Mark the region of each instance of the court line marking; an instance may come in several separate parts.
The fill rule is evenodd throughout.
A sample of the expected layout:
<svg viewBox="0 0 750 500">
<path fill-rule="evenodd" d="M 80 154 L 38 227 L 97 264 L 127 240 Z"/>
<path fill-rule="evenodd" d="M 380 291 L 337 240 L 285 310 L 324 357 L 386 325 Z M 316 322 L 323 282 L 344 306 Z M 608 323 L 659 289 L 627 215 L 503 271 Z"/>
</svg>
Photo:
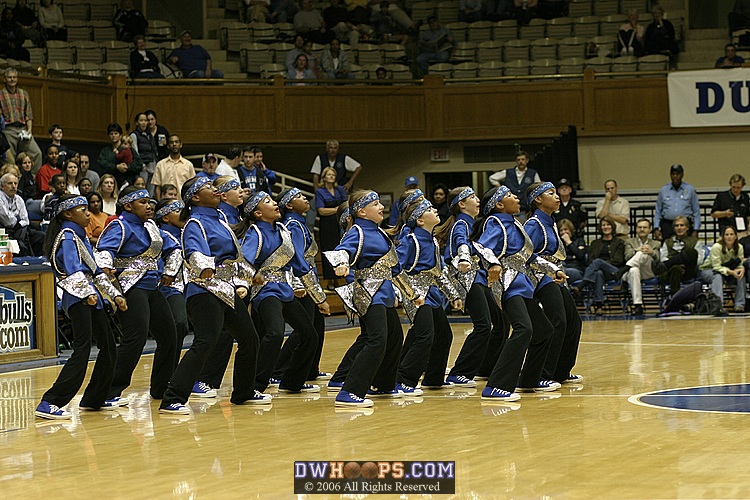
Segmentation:
<svg viewBox="0 0 750 500">
<path fill-rule="evenodd" d="M 649 343 L 627 342 L 615 342 L 593 341 L 583 341 L 579 344 L 592 345 L 613 345 L 636 346 L 663 347 L 710 347 L 718 345 L 714 343 L 696 344 Z M 750 348 L 750 344 L 721 344 L 722 347 Z"/>
<path fill-rule="evenodd" d="M 695 386 L 691 386 L 653 391 L 634 395 L 629 397 L 628 401 L 635 405 L 663 410 L 688 412 L 699 413 L 708 413 L 729 414 L 748 415 L 749 412 L 714 410 L 710 410 L 688 409 L 662 406 L 646 403 L 640 400 L 641 397 L 658 395 L 661 396 L 686 397 L 686 395 L 678 395 L 658 394 L 667 391 L 675 391 L 691 389 L 697 389 L 711 387 L 727 387 L 741 385 L 749 385 L 741 383 L 733 383 L 729 384 L 714 384 Z M 728 396 L 728 394 L 717 396 Z M 688 397 L 694 397 L 692 394 Z"/>
</svg>

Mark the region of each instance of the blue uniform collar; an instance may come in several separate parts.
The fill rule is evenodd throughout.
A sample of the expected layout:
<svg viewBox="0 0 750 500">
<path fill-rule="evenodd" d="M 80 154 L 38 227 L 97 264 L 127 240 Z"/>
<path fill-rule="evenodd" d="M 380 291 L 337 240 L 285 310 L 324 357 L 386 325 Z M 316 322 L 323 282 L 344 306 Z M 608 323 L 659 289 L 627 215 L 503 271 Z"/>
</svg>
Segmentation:
<svg viewBox="0 0 750 500">
<path fill-rule="evenodd" d="M 135 215 L 130 212 L 123 210 L 120 216 L 120 218 L 121 218 L 127 222 L 133 224 L 141 225 L 141 227 L 144 223 L 139 217 Z"/>
<path fill-rule="evenodd" d="M 260 229 L 268 231 L 276 231 L 277 227 L 276 226 L 276 222 L 271 223 L 259 220 L 258 220 L 254 222 Z"/>
<path fill-rule="evenodd" d="M 468 222 L 470 226 L 474 224 L 475 219 L 471 216 L 467 214 L 463 213 L 459 213 L 456 217 L 457 220 L 462 220 Z"/>
<path fill-rule="evenodd" d="M 198 215 L 213 218 L 219 220 L 219 213 L 217 209 L 209 207 L 195 206 L 191 206 L 190 211 L 191 215 Z"/>
<path fill-rule="evenodd" d="M 219 203 L 218 209 L 225 213 L 227 215 L 234 215 L 235 217 L 239 217 L 239 212 L 238 208 L 234 207 L 223 201 Z"/>
<path fill-rule="evenodd" d="M 160 229 L 178 238 L 178 240 L 181 236 L 181 229 L 176 227 L 169 224 L 161 224 Z"/>
<path fill-rule="evenodd" d="M 87 241 L 87 236 L 84 228 L 77 224 L 71 221 L 66 220 L 62 224 L 62 229 L 69 229 L 74 231 L 76 235 L 83 239 Z"/>
<path fill-rule="evenodd" d="M 295 220 L 300 222 L 304 225 L 306 221 L 306 217 L 303 215 L 291 211 L 286 213 L 285 218 L 287 220 Z"/>
<path fill-rule="evenodd" d="M 377 229 L 379 226 L 375 222 L 368 219 L 367 219 L 356 217 L 355 219 L 355 223 L 361 227 L 364 228 L 368 228 Z"/>
<path fill-rule="evenodd" d="M 552 216 L 547 214 L 543 211 L 540 209 L 536 209 L 535 213 L 534 211 L 534 216 L 538 217 L 540 220 L 548 225 L 552 225 L 554 224 L 554 220 Z"/>
<path fill-rule="evenodd" d="M 432 240 L 432 233 L 427 231 L 421 227 L 415 227 L 413 230 L 413 234 L 420 239 L 431 240 Z"/>
<path fill-rule="evenodd" d="M 493 216 L 503 221 L 514 223 L 515 218 L 513 215 L 504 213 L 495 212 L 489 215 Z"/>
</svg>

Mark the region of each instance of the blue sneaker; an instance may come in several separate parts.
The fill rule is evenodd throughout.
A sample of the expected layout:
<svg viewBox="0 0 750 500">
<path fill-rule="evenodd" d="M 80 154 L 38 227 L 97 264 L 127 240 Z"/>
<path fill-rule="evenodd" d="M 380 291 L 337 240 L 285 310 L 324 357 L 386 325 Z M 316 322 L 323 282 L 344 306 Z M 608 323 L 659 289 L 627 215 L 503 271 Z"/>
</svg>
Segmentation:
<svg viewBox="0 0 750 500">
<path fill-rule="evenodd" d="M 488 401 L 509 402 L 516 401 L 520 399 L 520 395 L 516 393 L 512 393 L 498 388 L 485 387 L 482 392 L 481 400 Z"/>
<path fill-rule="evenodd" d="M 582 383 L 584 379 L 585 378 L 581 375 L 573 374 L 569 374 L 567 378 L 561 382 L 564 384 L 570 383 L 573 384 Z"/>
<path fill-rule="evenodd" d="M 204 382 L 200 381 L 196 381 L 193 386 L 190 396 L 192 397 L 205 398 L 217 398 L 217 391 Z"/>
<path fill-rule="evenodd" d="M 406 385 L 402 383 L 397 383 L 396 388 L 400 391 L 404 393 L 404 396 L 410 397 L 411 396 L 420 396 L 423 394 L 423 390 L 421 388 L 417 388 Z"/>
<path fill-rule="evenodd" d="M 318 372 L 318 374 L 315 380 L 320 381 L 326 381 L 331 379 L 332 375 L 331 373 L 320 371 L 322 372 Z"/>
<path fill-rule="evenodd" d="M 115 397 L 105 401 L 102 406 L 102 409 L 108 409 L 117 408 L 123 406 L 128 406 L 129 402 L 128 399 L 120 397 Z"/>
<path fill-rule="evenodd" d="M 51 404 L 46 401 L 41 401 L 37 407 L 35 412 L 35 416 L 42 418 L 55 420 L 56 419 L 71 419 L 73 414 L 55 405 Z"/>
<path fill-rule="evenodd" d="M 341 390 L 345 382 L 341 381 L 337 381 L 329 380 L 328 384 L 327 385 L 327 389 L 330 391 L 336 391 Z"/>
<path fill-rule="evenodd" d="M 390 398 L 399 398 L 404 396 L 404 393 L 395 388 L 390 390 L 383 390 L 372 388 L 367 391 L 367 395 L 371 397 Z"/>
<path fill-rule="evenodd" d="M 180 415 L 188 415 L 192 412 L 189 407 L 183 404 L 179 403 L 173 403 L 163 407 L 159 407 L 159 413 L 165 414 Z"/>
<path fill-rule="evenodd" d="M 477 386 L 477 384 L 474 380 L 469 378 L 462 375 L 451 375 L 446 378 L 446 382 L 451 382 L 457 387 L 464 387 L 468 388 Z"/>
<path fill-rule="evenodd" d="M 280 385 L 281 381 L 280 379 L 273 378 L 269 378 L 269 384 L 267 384 L 271 387 L 277 387 Z"/>
<path fill-rule="evenodd" d="M 341 390 L 335 399 L 335 406 L 348 407 L 365 408 L 374 406 L 374 402 L 370 399 L 362 398 L 354 394 L 347 391 Z"/>
<path fill-rule="evenodd" d="M 249 399 L 243 402 L 242 404 L 253 404 L 257 405 L 270 404 L 273 398 L 270 394 L 265 394 L 255 389 L 253 396 Z"/>
<path fill-rule="evenodd" d="M 320 392 L 320 386 L 313 384 L 303 384 L 299 390 L 293 390 L 289 389 L 279 386 L 279 392 L 288 393 L 315 393 Z"/>
<path fill-rule="evenodd" d="M 421 385 L 422 389 L 434 390 L 447 389 L 454 388 L 454 383 L 447 381 L 445 381 L 441 384 L 435 385 L 422 383 Z"/>
<path fill-rule="evenodd" d="M 516 391 L 525 393 L 532 392 L 549 392 L 557 390 L 561 388 L 561 384 L 557 382 L 549 380 L 543 380 L 539 382 L 538 386 L 534 387 L 517 388 Z"/>
</svg>

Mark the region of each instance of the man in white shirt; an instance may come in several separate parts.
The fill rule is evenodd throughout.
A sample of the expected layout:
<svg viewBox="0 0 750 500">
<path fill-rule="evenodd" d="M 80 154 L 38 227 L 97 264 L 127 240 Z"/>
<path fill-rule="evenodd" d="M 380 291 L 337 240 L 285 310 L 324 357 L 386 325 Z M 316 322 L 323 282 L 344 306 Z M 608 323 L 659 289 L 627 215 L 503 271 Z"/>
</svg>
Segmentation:
<svg viewBox="0 0 750 500">
<path fill-rule="evenodd" d="M 636 237 L 625 240 L 625 266 L 618 271 L 621 275 L 623 281 L 627 282 L 631 291 L 634 307 L 634 313 L 637 317 L 643 314 L 642 288 L 641 281 L 655 277 L 652 266 L 659 258 L 660 242 L 651 238 L 652 223 L 647 219 L 639 219 L 636 225 Z"/>
<path fill-rule="evenodd" d="M 216 169 L 216 173 L 220 176 L 231 176 L 240 183 L 240 178 L 237 170 L 242 159 L 242 148 L 234 143 L 229 148 L 224 159 L 222 159 Z"/>
<path fill-rule="evenodd" d="M 607 216 L 614 220 L 616 224 L 615 230 L 616 236 L 625 239 L 629 237 L 630 233 L 629 225 L 630 217 L 630 209 L 629 202 L 618 195 L 618 188 L 615 180 L 610 179 L 605 182 L 604 187 L 606 192 L 604 199 L 598 200 L 596 207 L 596 218 L 601 219 Z"/>
<path fill-rule="evenodd" d="M 20 248 L 19 256 L 42 256 L 45 234 L 41 231 L 29 227 L 29 220 L 24 200 L 17 193 L 18 179 L 13 173 L 7 173 L 0 178 L 0 224 L 5 229 L 10 239 L 17 240 Z"/>
<path fill-rule="evenodd" d="M 337 173 L 337 178 L 336 183 L 344 187 L 347 192 L 351 191 L 355 179 L 360 173 L 362 169 L 361 164 L 349 156 L 339 153 L 339 142 L 336 140 L 328 140 L 326 144 L 326 153 L 316 156 L 310 171 L 313 175 L 313 188 L 316 192 L 319 186 L 319 180 L 322 169 L 329 166 L 335 169 Z M 347 178 L 347 172 L 351 172 L 351 177 Z"/>
</svg>

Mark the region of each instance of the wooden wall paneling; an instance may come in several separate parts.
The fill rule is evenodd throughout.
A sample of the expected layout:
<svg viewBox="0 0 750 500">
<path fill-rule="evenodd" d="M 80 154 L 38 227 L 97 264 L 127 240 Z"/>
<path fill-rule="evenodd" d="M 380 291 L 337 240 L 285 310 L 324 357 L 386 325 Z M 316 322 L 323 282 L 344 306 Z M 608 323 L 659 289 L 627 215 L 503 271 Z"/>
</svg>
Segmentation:
<svg viewBox="0 0 750 500">
<path fill-rule="evenodd" d="M 625 79 L 592 81 L 586 83 L 592 111 L 586 130 L 587 134 L 597 135 L 605 133 L 609 135 L 637 135 L 647 133 L 674 133 L 677 129 L 671 129 L 669 121 L 669 105 L 666 79 Z"/>
<path fill-rule="evenodd" d="M 41 126 L 42 130 L 35 131 L 36 137 L 43 137 L 45 142 L 48 137 L 48 126 L 57 122 L 63 126 L 66 140 L 107 142 L 106 128 L 109 123 L 116 120 L 116 102 L 115 95 L 117 88 L 113 86 L 101 84 L 94 84 L 63 80 L 48 79 L 44 84 L 45 94 L 42 121 L 35 120 L 35 130 L 37 124 Z M 32 104 L 36 107 L 32 98 Z"/>
</svg>

